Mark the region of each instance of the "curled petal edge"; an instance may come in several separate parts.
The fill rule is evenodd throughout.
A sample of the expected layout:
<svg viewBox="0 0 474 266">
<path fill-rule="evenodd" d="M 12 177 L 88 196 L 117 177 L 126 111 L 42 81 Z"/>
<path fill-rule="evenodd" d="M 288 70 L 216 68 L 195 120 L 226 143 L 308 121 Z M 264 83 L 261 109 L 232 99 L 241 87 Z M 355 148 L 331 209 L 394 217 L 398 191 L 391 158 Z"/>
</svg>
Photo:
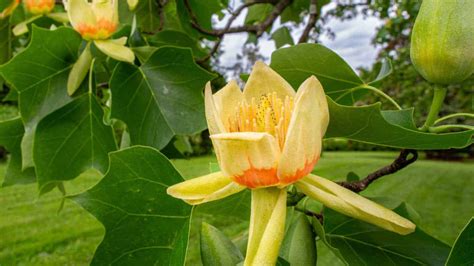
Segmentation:
<svg viewBox="0 0 474 266">
<path fill-rule="evenodd" d="M 278 171 L 278 178 L 285 184 L 289 184 L 309 174 L 319 158 L 321 151 L 323 134 L 326 130 L 328 118 L 327 104 L 323 88 L 321 84 L 316 77 L 311 76 L 302 83 L 297 93 L 293 113 L 288 128 L 285 143 L 279 160 Z"/>
<path fill-rule="evenodd" d="M 67 85 L 67 89 L 68 95 L 72 96 L 80 86 L 83 81 L 87 75 L 91 66 L 92 60 L 92 55 L 90 49 L 90 44 L 88 43 L 86 47 L 81 54 L 78 59 L 74 64 L 68 77 Z"/>
<path fill-rule="evenodd" d="M 210 81 L 206 83 L 204 96 L 205 100 L 205 113 L 209 131 L 211 135 L 217 134 L 225 132 L 225 129 L 215 105 L 214 98 L 212 94 L 212 90 Z"/>
<path fill-rule="evenodd" d="M 251 72 L 243 91 L 243 94 L 246 100 L 249 101 L 253 98 L 258 99 L 263 95 L 268 93 L 275 92 L 279 98 L 283 99 L 287 96 L 293 97 L 296 95 L 295 91 L 292 87 L 287 81 L 271 68 L 261 61 L 257 61 L 254 65 Z"/>
<path fill-rule="evenodd" d="M 135 60 L 135 56 L 132 50 L 128 47 L 124 46 L 122 37 L 121 39 L 115 40 L 95 40 L 94 43 L 97 48 L 105 54 L 114 59 L 120 61 L 131 63 Z"/>
<path fill-rule="evenodd" d="M 327 207 L 351 217 L 362 220 L 388 230 L 402 235 L 406 235 L 413 232 L 416 227 L 411 221 L 386 208 L 355 193 L 347 189 L 342 187 L 331 181 L 315 175 L 310 174 L 295 184 L 303 193 L 312 198 L 319 201 Z"/>
<path fill-rule="evenodd" d="M 246 188 L 235 183 L 229 178 L 225 176 L 220 172 L 216 172 L 207 175 L 191 179 L 171 186 L 167 189 L 167 193 L 173 197 L 181 199 L 191 205 L 196 205 L 224 198 L 237 193 L 245 189 Z"/>
</svg>

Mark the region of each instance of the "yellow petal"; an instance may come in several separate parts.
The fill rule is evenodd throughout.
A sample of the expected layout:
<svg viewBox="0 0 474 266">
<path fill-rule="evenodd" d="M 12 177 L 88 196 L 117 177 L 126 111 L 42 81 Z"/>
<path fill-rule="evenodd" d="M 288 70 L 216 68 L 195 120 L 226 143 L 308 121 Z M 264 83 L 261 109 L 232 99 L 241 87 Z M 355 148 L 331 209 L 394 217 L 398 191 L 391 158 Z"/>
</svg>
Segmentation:
<svg viewBox="0 0 474 266">
<path fill-rule="evenodd" d="M 224 125 L 225 129 L 229 129 L 229 117 L 233 115 L 236 111 L 238 104 L 243 101 L 244 97 L 242 92 L 240 88 L 235 80 L 231 80 L 230 82 L 215 94 L 213 95 L 214 99 L 215 106 L 223 125 Z"/>
<path fill-rule="evenodd" d="M 28 27 L 28 23 L 29 24 L 42 17 L 42 15 L 35 15 L 24 21 L 18 24 L 14 27 L 12 31 L 15 36 L 19 36 L 24 34 L 28 32 L 29 31 Z"/>
<path fill-rule="evenodd" d="M 70 96 L 74 94 L 74 93 L 80 86 L 87 74 L 91 66 L 92 59 L 92 55 L 90 51 L 90 43 L 88 43 L 86 47 L 74 65 L 69 74 L 67 84 L 67 91 Z"/>
<path fill-rule="evenodd" d="M 90 4 L 85 0 L 69 0 L 68 3 L 68 7 L 67 9 L 69 17 L 69 20 L 72 26 L 76 29 L 77 29 L 77 25 L 82 24 L 88 24 L 95 25 L 96 23 L 96 19 Z"/>
<path fill-rule="evenodd" d="M 239 184 L 252 188 L 269 186 L 278 184 L 278 179 L 276 175 L 276 168 L 279 155 L 279 147 L 274 137 L 268 133 L 246 132 L 239 132 L 235 133 L 224 133 L 215 135 L 211 135 L 219 164 L 222 171 L 225 175 L 230 177 Z"/>
<path fill-rule="evenodd" d="M 114 22 L 114 23 L 118 24 L 118 0 L 93 0 L 92 4 L 92 8 L 93 12 L 98 20 L 103 19 Z"/>
<path fill-rule="evenodd" d="M 118 44 L 111 40 L 95 40 L 94 43 L 98 49 L 115 60 L 133 63 L 133 62 L 135 58 L 134 54 L 131 49 L 125 46 Z"/>
<path fill-rule="evenodd" d="M 116 39 L 111 39 L 107 41 L 112 42 L 116 44 L 121 46 L 125 46 L 127 42 L 128 37 L 127 39 L 127 37 L 123 37 Z"/>
<path fill-rule="evenodd" d="M 283 184 L 288 184 L 294 182 L 310 173 L 320 156 L 322 144 L 322 138 L 329 122 L 328 106 L 322 86 L 316 77 L 312 76 L 300 85 L 296 98 L 295 105 L 289 125 L 278 169 L 278 176 Z"/>
<path fill-rule="evenodd" d="M 295 92 L 291 85 L 286 81 L 277 73 L 261 61 L 257 61 L 253 67 L 252 71 L 249 77 L 243 92 L 246 100 L 249 101 L 253 98 L 258 100 L 261 96 L 266 94 L 275 92 L 280 99 L 285 99 L 286 96 L 294 96 Z"/>
<path fill-rule="evenodd" d="M 275 265 L 278 257 L 280 246 L 284 236 L 286 213 L 286 198 L 287 194 L 285 189 L 270 188 L 252 189 L 251 215 L 250 220 L 249 237 L 244 265 Z"/>
<path fill-rule="evenodd" d="M 205 90 L 205 111 L 209 132 L 212 135 L 222 133 L 226 132 L 224 127 L 217 111 L 212 93 L 211 83 L 209 81 L 206 85 Z"/>
<path fill-rule="evenodd" d="M 373 224 L 390 231 L 403 235 L 409 234 L 415 230 L 416 225 L 401 216 L 390 210 L 351 191 L 338 185 L 331 181 L 315 175 L 309 175 L 295 184 L 305 194 L 321 202 L 326 206 L 339 212 L 357 219 Z"/>
<path fill-rule="evenodd" d="M 46 16 L 56 21 L 61 23 L 65 23 L 69 22 L 69 18 L 67 13 L 58 12 L 56 13 L 48 13 Z"/>
<path fill-rule="evenodd" d="M 15 26 L 12 31 L 14 35 L 15 36 L 19 36 L 24 34 L 28 32 L 29 30 L 27 25 L 28 23 L 28 21 L 23 21 Z"/>
<path fill-rule="evenodd" d="M 239 192 L 245 189 L 246 187 L 240 186 L 224 175 L 220 172 L 216 172 L 211 174 L 191 179 L 172 186 L 167 189 L 167 193 L 173 197 L 181 199 L 190 204 L 195 205 L 211 201 L 218 200 Z"/>
</svg>

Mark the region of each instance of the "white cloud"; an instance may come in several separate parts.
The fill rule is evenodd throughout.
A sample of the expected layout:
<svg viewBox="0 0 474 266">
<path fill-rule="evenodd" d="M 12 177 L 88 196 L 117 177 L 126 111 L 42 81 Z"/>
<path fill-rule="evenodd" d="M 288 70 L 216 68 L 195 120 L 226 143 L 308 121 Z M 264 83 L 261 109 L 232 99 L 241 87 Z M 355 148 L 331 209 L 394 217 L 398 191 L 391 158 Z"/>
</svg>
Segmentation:
<svg viewBox="0 0 474 266">
<path fill-rule="evenodd" d="M 321 36 L 320 40 L 322 44 L 333 50 L 346 60 L 354 69 L 361 66 L 366 67 L 370 67 L 374 62 L 378 53 L 378 49 L 373 46 L 371 42 L 375 35 L 376 28 L 381 25 L 382 22 L 376 18 L 371 17 L 364 19 L 360 16 L 353 19 L 345 21 L 332 20 L 327 25 L 335 32 L 336 36 L 334 40 L 329 39 L 327 36 Z"/>
<path fill-rule="evenodd" d="M 365 19 L 359 16 L 350 20 L 342 21 L 333 19 L 326 25 L 335 32 L 336 38 L 332 40 L 325 35 L 320 37 L 320 43 L 333 50 L 346 60 L 352 68 L 362 67 L 370 67 L 375 61 L 378 51 L 371 43 L 371 41 L 375 35 L 376 28 L 380 26 L 382 22 L 376 18 L 370 17 Z M 221 57 L 221 64 L 224 66 L 230 66 L 234 65 L 237 59 L 237 54 L 241 52 L 242 48 L 246 41 L 247 37 L 247 33 L 240 33 L 238 34 L 230 34 L 226 35 L 221 45 L 224 52 Z M 259 40 L 260 53 L 265 57 L 270 58 L 271 53 L 276 49 L 274 43 L 267 33 Z M 235 20 L 233 25 L 242 25 L 245 17 L 245 11 Z M 303 29 L 299 28 L 292 33 L 294 40 L 297 41 Z M 216 27 L 220 28 L 225 27 L 226 19 L 216 23 Z M 281 25 L 277 20 L 273 28 L 276 29 Z M 328 5 L 327 7 L 323 8 L 323 12 L 332 6 Z"/>
</svg>

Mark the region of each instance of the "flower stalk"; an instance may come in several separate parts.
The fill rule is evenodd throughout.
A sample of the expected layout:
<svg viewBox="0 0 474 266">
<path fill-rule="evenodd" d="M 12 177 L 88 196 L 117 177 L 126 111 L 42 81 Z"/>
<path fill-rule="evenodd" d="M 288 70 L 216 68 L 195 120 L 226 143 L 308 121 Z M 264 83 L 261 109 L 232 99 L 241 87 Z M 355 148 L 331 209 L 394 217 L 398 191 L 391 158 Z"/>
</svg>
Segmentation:
<svg viewBox="0 0 474 266">
<path fill-rule="evenodd" d="M 422 131 L 428 131 L 430 127 L 434 124 L 438 117 L 439 112 L 443 104 L 445 97 L 446 97 L 447 89 L 443 87 L 437 85 L 434 89 L 434 94 L 430 109 L 428 115 L 424 124 L 420 129 Z"/>
</svg>

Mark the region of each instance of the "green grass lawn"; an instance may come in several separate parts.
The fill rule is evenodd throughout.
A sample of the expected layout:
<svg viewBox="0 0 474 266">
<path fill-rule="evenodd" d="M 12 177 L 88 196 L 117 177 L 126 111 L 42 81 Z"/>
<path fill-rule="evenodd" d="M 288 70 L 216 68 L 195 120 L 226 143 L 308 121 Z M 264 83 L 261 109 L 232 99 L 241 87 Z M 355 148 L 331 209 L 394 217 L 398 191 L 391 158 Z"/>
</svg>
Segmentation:
<svg viewBox="0 0 474 266">
<path fill-rule="evenodd" d="M 61 212 L 57 213 L 61 200 L 61 193 L 54 191 L 39 198 L 36 185 L 24 185 L 0 189 L 0 265 L 87 265 L 103 235 L 104 231 L 100 223 L 80 207 L 71 201 L 66 201 L 64 208 Z M 474 162 L 446 162 L 419 160 L 413 165 L 392 176 L 388 176 L 374 183 L 363 195 L 370 196 L 387 196 L 404 200 L 411 204 L 422 216 L 421 228 L 443 241 L 452 244 L 458 232 L 474 213 Z M 322 176 L 333 179 L 342 179 L 350 170 L 362 176 L 392 161 L 396 153 L 377 153 L 326 152 L 315 170 Z M 184 176 L 188 178 L 209 172 L 209 163 L 216 160 L 212 157 L 203 157 L 194 159 L 173 161 Z M 214 217 L 200 215 L 195 224 L 205 220 L 223 229 L 227 223 L 233 225 L 223 231 L 234 238 L 247 225 L 241 221 L 225 220 L 217 220 L 226 216 Z M 66 186 L 69 194 L 78 193 L 94 185 L 101 177 L 91 170 Z M 190 251 L 190 264 L 195 264 L 199 259 L 199 252 L 195 249 Z M 5 164 L 0 164 L 0 183 L 3 178 Z M 194 234 L 193 243 L 197 240 Z"/>
</svg>

